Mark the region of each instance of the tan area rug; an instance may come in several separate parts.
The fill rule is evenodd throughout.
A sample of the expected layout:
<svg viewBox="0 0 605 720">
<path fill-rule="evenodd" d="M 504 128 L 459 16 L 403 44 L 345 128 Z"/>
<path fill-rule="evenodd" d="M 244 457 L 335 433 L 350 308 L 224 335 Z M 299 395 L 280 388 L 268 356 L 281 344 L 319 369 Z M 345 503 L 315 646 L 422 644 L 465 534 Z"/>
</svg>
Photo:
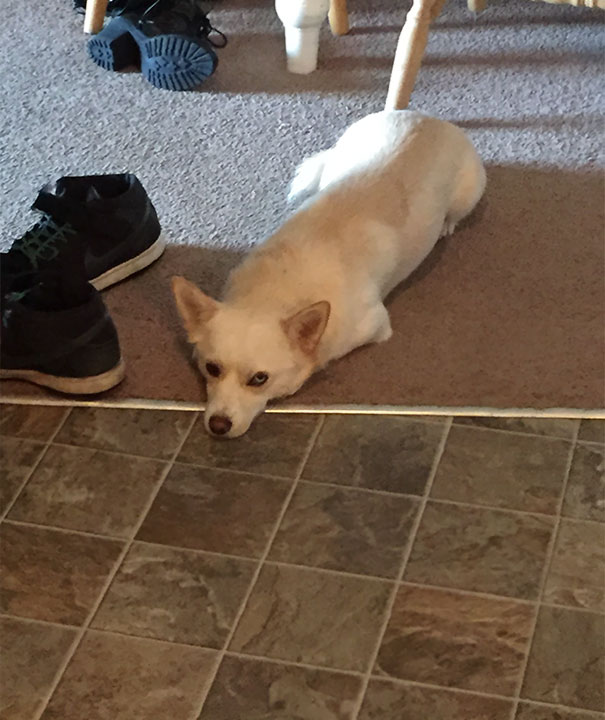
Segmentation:
<svg viewBox="0 0 605 720">
<path fill-rule="evenodd" d="M 600 38 L 603 16 L 596 11 L 521 2 L 502 2 L 475 20 L 462 5 L 451 3 L 434 28 L 412 105 L 466 127 L 487 163 L 489 189 L 476 212 L 388 302 L 395 336 L 385 345 L 361 349 L 317 375 L 288 405 L 341 406 L 470 407 L 597 410 L 605 405 L 605 259 L 602 174 L 599 163 L 602 124 Z M 3 244 L 32 222 L 24 212 L 42 183 L 61 174 L 129 170 L 139 174 L 157 207 L 171 244 L 156 266 L 104 294 L 119 331 L 128 371 L 126 382 L 101 398 L 103 402 L 134 400 L 200 403 L 204 397 L 169 294 L 169 276 L 181 273 L 217 294 L 229 270 L 250 245 L 265 238 L 285 217 L 285 188 L 295 166 L 303 156 L 331 144 L 349 123 L 383 105 L 394 47 L 404 13 L 385 0 L 351 2 L 354 33 L 343 38 L 322 37 L 321 70 L 303 79 L 285 73 L 281 30 L 270 4 L 252 0 L 222 1 L 211 17 L 231 38 L 216 74 L 200 93 L 179 94 L 154 90 L 137 74 L 106 73 L 86 59 L 80 20 L 65 3 L 49 2 L 24 40 L 25 3 L 9 0 L 3 17 L 1 59 L 24 72 L 10 75 L 2 92 L 7 110 L 3 139 L 12 152 L 0 172 L 7 199 L 1 213 Z M 46 392 L 23 383 L 5 382 L 0 389 L 4 398 L 52 399 Z"/>
</svg>

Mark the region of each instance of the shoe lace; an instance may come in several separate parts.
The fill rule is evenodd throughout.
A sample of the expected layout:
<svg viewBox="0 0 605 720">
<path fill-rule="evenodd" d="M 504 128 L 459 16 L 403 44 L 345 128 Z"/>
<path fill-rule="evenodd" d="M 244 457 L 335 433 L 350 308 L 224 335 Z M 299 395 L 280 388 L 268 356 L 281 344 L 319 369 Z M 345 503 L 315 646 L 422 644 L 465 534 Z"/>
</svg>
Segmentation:
<svg viewBox="0 0 605 720">
<path fill-rule="evenodd" d="M 13 243 L 11 252 L 18 252 L 25 256 L 31 265 L 32 269 L 37 270 L 41 261 L 45 262 L 53 259 L 58 256 L 62 245 L 67 245 L 76 232 L 69 223 L 58 223 L 49 215 L 43 214 L 42 219 L 38 222 L 20 238 Z"/>
</svg>

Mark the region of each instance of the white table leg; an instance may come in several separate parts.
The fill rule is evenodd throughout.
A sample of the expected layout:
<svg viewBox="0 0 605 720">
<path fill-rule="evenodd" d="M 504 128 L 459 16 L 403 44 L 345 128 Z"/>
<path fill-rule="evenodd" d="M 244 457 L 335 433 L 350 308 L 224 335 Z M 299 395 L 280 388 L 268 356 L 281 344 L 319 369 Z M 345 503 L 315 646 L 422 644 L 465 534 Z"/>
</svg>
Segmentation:
<svg viewBox="0 0 605 720">
<path fill-rule="evenodd" d="M 316 69 L 318 52 L 320 27 L 328 15 L 330 0 L 275 0 L 275 8 L 277 14 L 284 26 L 285 32 L 285 40 L 288 71 L 299 74 L 308 74 Z"/>
</svg>

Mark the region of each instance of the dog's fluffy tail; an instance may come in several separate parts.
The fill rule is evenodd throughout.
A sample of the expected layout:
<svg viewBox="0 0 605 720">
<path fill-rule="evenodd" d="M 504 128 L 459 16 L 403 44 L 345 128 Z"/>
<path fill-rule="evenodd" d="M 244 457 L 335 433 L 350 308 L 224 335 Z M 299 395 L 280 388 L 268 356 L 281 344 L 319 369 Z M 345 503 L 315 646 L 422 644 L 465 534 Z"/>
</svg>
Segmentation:
<svg viewBox="0 0 605 720">
<path fill-rule="evenodd" d="M 304 160 L 299 166 L 290 185 L 288 196 L 288 202 L 297 201 L 314 193 L 319 189 L 323 172 L 330 150 L 326 150 L 316 154 Z"/>
</svg>

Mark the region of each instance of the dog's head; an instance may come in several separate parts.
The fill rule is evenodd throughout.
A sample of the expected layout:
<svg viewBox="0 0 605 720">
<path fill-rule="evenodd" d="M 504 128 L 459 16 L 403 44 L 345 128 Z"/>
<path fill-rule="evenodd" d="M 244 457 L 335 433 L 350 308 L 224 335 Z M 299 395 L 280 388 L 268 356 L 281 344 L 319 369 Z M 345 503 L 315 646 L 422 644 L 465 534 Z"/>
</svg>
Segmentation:
<svg viewBox="0 0 605 720">
<path fill-rule="evenodd" d="M 331 308 L 327 301 L 316 302 L 288 317 L 260 314 L 251 309 L 244 309 L 215 301 L 182 277 L 174 277 L 172 283 L 176 304 L 194 351 L 199 369 L 206 380 L 207 394 L 207 406 L 205 414 L 205 426 L 210 434 L 231 438 L 240 436 L 247 431 L 255 417 L 261 413 L 269 400 L 289 395 L 297 391 L 317 366 L 316 351 L 327 324 Z"/>
</svg>

